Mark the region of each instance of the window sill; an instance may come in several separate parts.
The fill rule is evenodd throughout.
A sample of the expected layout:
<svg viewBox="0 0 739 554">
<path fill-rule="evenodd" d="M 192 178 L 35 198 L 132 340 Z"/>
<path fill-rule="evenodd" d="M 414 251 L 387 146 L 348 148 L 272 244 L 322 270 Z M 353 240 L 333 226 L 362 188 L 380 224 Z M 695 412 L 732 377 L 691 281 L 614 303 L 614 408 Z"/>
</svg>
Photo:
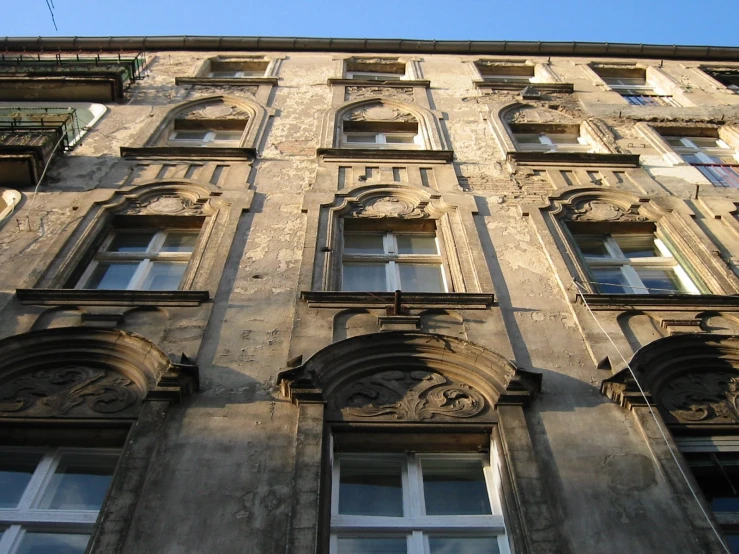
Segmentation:
<svg viewBox="0 0 739 554">
<path fill-rule="evenodd" d="M 481 89 L 506 90 L 519 92 L 528 86 L 532 87 L 541 93 L 572 93 L 574 90 L 572 83 L 523 83 L 507 82 L 485 81 L 476 80 L 472 82 L 476 88 Z"/>
<path fill-rule="evenodd" d="M 232 147 L 184 147 L 162 146 L 150 146 L 148 147 L 121 147 L 121 156 L 125 159 L 154 158 L 186 158 L 201 159 L 205 158 L 214 159 L 230 159 L 253 160 L 256 156 L 256 148 Z"/>
<path fill-rule="evenodd" d="M 21 303 L 25 305 L 82 306 L 86 305 L 103 306 L 159 306 L 182 307 L 195 307 L 209 300 L 209 292 L 196 290 L 156 291 L 130 290 L 59 289 L 17 289 L 16 294 Z"/>
<path fill-rule="evenodd" d="M 716 295 L 708 294 L 703 295 L 685 294 L 662 294 L 648 295 L 626 294 L 600 294 L 587 293 L 577 294 L 576 302 L 582 305 L 586 304 L 595 311 L 623 310 L 632 308 L 641 309 L 663 309 L 668 308 L 672 310 L 677 309 L 698 310 L 731 308 L 739 307 L 739 295 L 735 296 Z"/>
<path fill-rule="evenodd" d="M 381 307 L 394 306 L 394 292 L 376 292 L 322 291 L 301 291 L 300 298 L 312 308 L 341 308 L 364 307 L 370 306 Z M 408 308 L 448 308 L 471 309 L 487 309 L 494 305 L 495 300 L 493 294 L 472 293 L 401 293 L 401 306 Z"/>
<path fill-rule="evenodd" d="M 263 84 L 278 85 L 278 77 L 239 77 L 225 78 L 203 77 L 178 77 L 174 80 L 176 85 L 216 85 L 239 86 L 258 85 Z"/>
<path fill-rule="evenodd" d="M 316 150 L 319 157 L 325 160 L 366 159 L 375 160 L 408 160 L 437 161 L 448 162 L 453 160 L 454 154 L 453 150 L 429 150 L 407 149 L 377 148 L 320 148 Z"/>
<path fill-rule="evenodd" d="M 507 161 L 522 165 L 589 165 L 601 167 L 639 167 L 639 155 L 633 154 L 594 153 L 576 152 L 547 152 L 515 151 L 507 153 Z"/>
<path fill-rule="evenodd" d="M 367 86 L 399 87 L 430 87 L 430 80 L 377 80 L 334 78 L 328 78 L 328 85 Z"/>
</svg>

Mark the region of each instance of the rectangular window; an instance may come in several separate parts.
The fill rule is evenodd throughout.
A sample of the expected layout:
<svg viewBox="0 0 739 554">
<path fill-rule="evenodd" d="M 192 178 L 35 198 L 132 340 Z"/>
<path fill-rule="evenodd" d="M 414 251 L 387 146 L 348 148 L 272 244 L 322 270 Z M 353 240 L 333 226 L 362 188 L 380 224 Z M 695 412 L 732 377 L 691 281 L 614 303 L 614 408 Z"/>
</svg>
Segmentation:
<svg viewBox="0 0 739 554">
<path fill-rule="evenodd" d="M 0 554 L 36 554 L 49 553 L 84 554 L 91 532 L 109 488 L 118 459 L 119 452 L 111 450 L 75 449 L 0 448 Z"/>
<path fill-rule="evenodd" d="M 533 124 L 511 124 L 510 128 L 517 143 L 518 151 L 551 152 L 590 152 L 594 150 L 585 138 L 580 136 L 578 125 L 556 126 Z"/>
<path fill-rule="evenodd" d="M 686 136 L 662 136 L 669 146 L 688 163 L 695 167 L 712 183 L 717 186 L 739 188 L 739 154 L 728 146 L 724 141 L 716 137 Z"/>
<path fill-rule="evenodd" d="M 174 131 L 170 136 L 167 145 L 172 146 L 220 147 L 239 147 L 244 129 L 236 130 L 230 130 L 226 129 L 220 130 L 198 129 L 200 130 L 180 129 Z"/>
<path fill-rule="evenodd" d="M 79 281 L 76 288 L 87 289 L 130 290 L 178 290 L 199 235 L 199 230 L 178 230 L 174 229 L 160 230 L 138 230 L 118 229 L 105 240 Z"/>
<path fill-rule="evenodd" d="M 629 104 L 651 106 L 680 106 L 671 95 L 661 94 L 654 85 L 648 82 L 646 69 L 637 67 L 609 68 L 592 68 L 599 76 L 613 91 L 617 92 L 626 99 Z"/>
<path fill-rule="evenodd" d="M 435 232 L 423 230 L 407 230 L 377 231 L 353 230 L 347 221 L 343 246 L 342 290 L 378 292 L 401 290 L 405 292 L 443 292 L 447 289 L 438 242 Z"/>
<path fill-rule="evenodd" d="M 739 436 L 693 436 L 675 437 L 675 441 L 686 460 L 700 488 L 723 530 L 728 544 L 732 553 L 739 554 Z"/>
<path fill-rule="evenodd" d="M 593 284 L 599 293 L 608 294 L 672 294 L 677 293 L 700 294 L 698 289 L 663 242 L 651 233 L 631 233 L 629 234 L 574 234 L 574 239 L 589 270 Z"/>
<path fill-rule="evenodd" d="M 389 81 L 395 81 L 403 79 L 406 73 L 406 64 L 395 59 L 374 60 L 358 59 L 348 59 L 345 63 L 345 75 L 347 79 L 362 80 Z"/>
<path fill-rule="evenodd" d="M 520 83 L 523 85 L 530 83 L 535 75 L 535 67 L 532 65 L 523 65 L 501 64 L 479 62 L 475 64 L 483 80 L 487 82 L 500 83 Z"/>
<path fill-rule="evenodd" d="M 420 453 L 398 454 L 335 454 L 332 485 L 330 554 L 450 554 L 507 554 L 509 550 L 495 476 L 486 457 L 475 454 L 440 454 Z"/>
<path fill-rule="evenodd" d="M 210 62 L 210 70 L 207 76 L 211 78 L 236 78 L 263 77 L 269 65 L 269 61 L 249 60 L 224 60 L 212 59 Z"/>
<path fill-rule="evenodd" d="M 738 94 L 739 94 L 739 69 L 708 69 L 704 68 L 703 71 L 725 86 L 729 89 Z"/>
</svg>

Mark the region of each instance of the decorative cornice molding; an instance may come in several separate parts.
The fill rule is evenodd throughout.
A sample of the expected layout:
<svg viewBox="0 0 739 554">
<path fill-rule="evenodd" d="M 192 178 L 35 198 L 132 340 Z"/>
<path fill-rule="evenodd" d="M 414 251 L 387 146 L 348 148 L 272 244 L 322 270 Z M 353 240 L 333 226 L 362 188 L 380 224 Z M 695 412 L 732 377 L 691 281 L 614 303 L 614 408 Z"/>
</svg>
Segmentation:
<svg viewBox="0 0 739 554">
<path fill-rule="evenodd" d="M 120 147 L 121 156 L 125 159 L 158 159 L 163 158 L 167 159 L 171 158 L 188 159 L 227 159 L 250 160 L 255 159 L 257 153 L 255 148 L 247 148 L 237 147 L 233 148 L 221 147 L 182 147 L 160 146 L 151 146 L 147 147 Z"/>
<path fill-rule="evenodd" d="M 350 148 L 317 148 L 317 155 L 324 160 L 336 161 L 347 160 L 408 160 L 449 162 L 453 160 L 454 156 L 454 150 L 428 150 L 394 149 Z"/>
<path fill-rule="evenodd" d="M 175 85 L 201 85 L 208 86 L 212 85 L 233 86 L 245 86 L 265 84 L 278 86 L 278 77 L 249 77 L 227 78 L 199 77 L 175 77 Z"/>
<path fill-rule="evenodd" d="M 633 154 L 592 153 L 570 152 L 541 152 L 513 151 L 507 153 L 507 160 L 522 165 L 576 165 L 580 166 L 632 168 L 639 167 L 639 155 Z"/>
<path fill-rule="evenodd" d="M 310 308 L 341 308 L 364 307 L 372 306 L 377 307 L 392 306 L 394 302 L 394 293 L 388 292 L 356 292 L 334 291 L 301 291 L 300 296 L 301 300 L 306 301 Z M 401 301 L 403 307 L 424 309 L 431 308 L 488 309 L 495 304 L 494 294 L 470 293 L 402 293 Z"/>
<path fill-rule="evenodd" d="M 621 311 L 633 309 L 642 310 L 648 309 L 678 311 L 723 311 L 734 308 L 739 310 L 739 296 L 707 295 L 677 294 L 651 294 L 647 295 L 627 294 L 586 294 L 577 294 L 576 301 L 579 305 L 587 303 L 593 310 L 609 311 Z"/>
<path fill-rule="evenodd" d="M 514 91 L 519 92 L 529 86 L 533 87 L 537 91 L 541 93 L 572 93 L 574 88 L 572 83 L 524 83 L 498 82 L 491 80 L 476 80 L 472 82 L 476 88 L 480 89 L 497 90 Z"/>
<path fill-rule="evenodd" d="M 68 306 L 140 306 L 195 307 L 209 300 L 209 291 L 205 290 L 161 291 L 123 290 L 66 289 L 16 289 L 16 295 L 23 305 Z"/>
<path fill-rule="evenodd" d="M 429 80 L 386 80 L 388 81 L 378 80 L 349 79 L 341 78 L 329 78 L 327 82 L 331 85 L 362 86 L 377 86 L 398 88 L 407 87 L 422 87 L 427 88 L 431 85 Z"/>
</svg>

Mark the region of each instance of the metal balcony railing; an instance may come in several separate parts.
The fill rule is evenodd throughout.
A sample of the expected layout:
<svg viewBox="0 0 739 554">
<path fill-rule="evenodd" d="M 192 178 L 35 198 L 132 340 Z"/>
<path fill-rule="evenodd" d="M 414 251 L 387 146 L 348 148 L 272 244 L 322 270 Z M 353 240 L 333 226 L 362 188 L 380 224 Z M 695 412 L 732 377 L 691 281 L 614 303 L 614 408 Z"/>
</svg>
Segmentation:
<svg viewBox="0 0 739 554">
<path fill-rule="evenodd" d="M 0 132 L 4 131 L 16 134 L 32 133 L 57 132 L 61 133 L 60 146 L 65 151 L 73 147 L 75 138 L 80 136 L 82 130 L 74 108 L 33 107 L 9 107 L 0 109 Z"/>
</svg>

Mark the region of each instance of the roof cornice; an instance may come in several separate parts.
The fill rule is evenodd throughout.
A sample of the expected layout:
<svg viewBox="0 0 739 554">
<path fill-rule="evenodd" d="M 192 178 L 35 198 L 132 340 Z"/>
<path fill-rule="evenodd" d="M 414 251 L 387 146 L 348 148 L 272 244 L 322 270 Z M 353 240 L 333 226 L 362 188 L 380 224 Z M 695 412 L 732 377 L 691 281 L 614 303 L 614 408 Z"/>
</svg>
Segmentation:
<svg viewBox="0 0 739 554">
<path fill-rule="evenodd" d="M 739 61 L 739 47 L 717 46 L 665 45 L 590 42 L 502 41 L 473 41 L 385 39 L 273 37 L 204 36 L 133 36 L 129 37 L 4 37 L 0 48 L 6 51 L 26 51 L 127 50 L 147 50 L 152 51 L 177 50 L 238 51 L 308 51 L 394 53 L 411 54 L 512 55 L 579 57 L 605 57 L 675 59 L 717 61 Z"/>
</svg>

